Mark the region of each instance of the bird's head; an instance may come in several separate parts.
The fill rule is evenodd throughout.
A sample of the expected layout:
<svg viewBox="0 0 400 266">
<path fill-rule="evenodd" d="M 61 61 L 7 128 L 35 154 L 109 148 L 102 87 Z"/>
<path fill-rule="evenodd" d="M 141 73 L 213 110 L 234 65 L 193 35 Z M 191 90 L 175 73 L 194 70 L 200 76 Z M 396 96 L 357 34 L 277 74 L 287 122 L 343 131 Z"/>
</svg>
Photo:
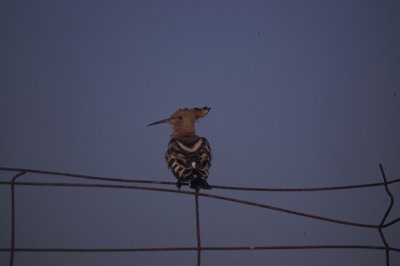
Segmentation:
<svg viewBox="0 0 400 266">
<path fill-rule="evenodd" d="M 172 127 L 174 131 L 171 136 L 173 138 L 189 135 L 195 135 L 194 125 L 197 120 L 207 115 L 211 108 L 209 107 L 204 107 L 202 108 L 189 108 L 179 109 L 172 114 L 169 118 L 165 119 L 149 124 L 148 126 L 164 123 L 169 123 Z"/>
</svg>

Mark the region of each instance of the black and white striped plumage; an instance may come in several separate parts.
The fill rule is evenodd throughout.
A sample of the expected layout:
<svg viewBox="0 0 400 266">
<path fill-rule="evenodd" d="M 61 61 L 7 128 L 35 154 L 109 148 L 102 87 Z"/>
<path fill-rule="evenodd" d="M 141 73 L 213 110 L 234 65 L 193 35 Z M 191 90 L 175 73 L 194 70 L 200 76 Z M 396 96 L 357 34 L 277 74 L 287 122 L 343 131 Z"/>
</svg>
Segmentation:
<svg viewBox="0 0 400 266">
<path fill-rule="evenodd" d="M 172 139 L 169 143 L 167 151 L 165 155 L 165 159 L 174 176 L 178 179 L 177 185 L 179 189 L 182 182 L 189 182 L 191 188 L 195 188 L 197 190 L 200 188 L 210 189 L 211 188 L 206 181 L 208 177 L 208 172 L 211 165 L 211 160 L 212 158 L 210 146 L 206 138 L 197 136 L 183 137 L 177 139 Z"/>
<path fill-rule="evenodd" d="M 189 187 L 198 191 L 201 189 L 211 189 L 211 186 L 207 182 L 209 167 L 210 169 L 212 159 L 210 146 L 206 138 L 196 136 L 194 123 L 208 114 L 211 108 L 206 106 L 201 108 L 200 107 L 179 109 L 172 114 L 169 118 L 160 120 L 152 123 L 147 126 L 151 126 L 163 123 L 169 123 L 172 127 L 173 131 L 170 137 L 171 139 L 168 146 L 168 149 L 165 155 L 165 159 L 168 165 L 174 175 L 178 180 L 176 184 L 179 190 L 182 185 L 182 183 L 189 182 Z"/>
</svg>

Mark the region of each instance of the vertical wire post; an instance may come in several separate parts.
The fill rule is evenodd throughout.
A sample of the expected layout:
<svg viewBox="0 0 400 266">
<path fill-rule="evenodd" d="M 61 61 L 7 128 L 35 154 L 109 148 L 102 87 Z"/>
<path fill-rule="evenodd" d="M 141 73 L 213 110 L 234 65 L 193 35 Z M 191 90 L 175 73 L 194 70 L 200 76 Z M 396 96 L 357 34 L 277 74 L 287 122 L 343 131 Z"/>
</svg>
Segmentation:
<svg viewBox="0 0 400 266">
<path fill-rule="evenodd" d="M 10 250 L 10 254 L 9 265 L 12 266 L 13 266 L 14 259 L 15 245 L 15 182 L 17 178 L 25 174 L 27 172 L 20 172 L 13 177 L 11 183 L 11 237 Z"/>
<path fill-rule="evenodd" d="M 384 180 L 384 185 L 386 193 L 389 195 L 390 199 L 390 203 L 384 215 L 378 228 L 379 233 L 383 243 L 385 247 L 386 265 L 387 266 L 391 265 L 390 264 L 390 260 L 389 256 L 390 248 L 383 233 L 383 230 L 382 230 L 384 227 L 385 221 L 389 214 L 394 203 L 394 199 L 393 196 L 390 191 L 387 183 L 387 179 L 382 165 L 381 162 L 379 165 L 382 176 Z"/>
<path fill-rule="evenodd" d="M 199 195 L 198 191 L 196 191 L 195 198 L 196 216 L 196 227 L 197 245 L 197 266 L 201 266 L 201 244 L 200 231 L 200 227 L 199 208 Z"/>
</svg>

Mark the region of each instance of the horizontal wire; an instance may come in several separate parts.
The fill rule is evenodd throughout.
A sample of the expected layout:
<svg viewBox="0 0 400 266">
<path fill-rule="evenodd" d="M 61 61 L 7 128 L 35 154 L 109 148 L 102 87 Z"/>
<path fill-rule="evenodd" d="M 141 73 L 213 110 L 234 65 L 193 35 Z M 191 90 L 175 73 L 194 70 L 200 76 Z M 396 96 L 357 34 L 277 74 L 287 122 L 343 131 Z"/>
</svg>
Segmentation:
<svg viewBox="0 0 400 266">
<path fill-rule="evenodd" d="M 315 215 L 297 211 L 254 202 L 250 201 L 233 198 L 206 193 L 198 193 L 199 196 L 221 200 L 233 202 L 241 204 L 259 207 L 273 210 L 290 214 L 334 223 L 367 228 L 378 228 L 379 225 L 359 223 L 352 222 Z M 60 183 L 38 182 L 19 182 L 13 183 L 17 186 L 41 186 L 64 187 L 70 187 L 93 188 L 108 188 L 129 189 L 155 191 L 171 193 L 191 195 L 196 195 L 196 193 L 194 192 L 175 190 L 177 189 L 167 189 L 143 186 L 123 185 L 100 184 L 66 183 Z M 1 184 L 11 183 L 2 181 Z"/>
<path fill-rule="evenodd" d="M 352 189 L 373 187 L 380 186 L 384 186 L 385 182 L 376 182 L 372 183 L 369 183 L 352 185 L 338 186 L 314 187 L 294 188 L 264 188 L 246 187 L 232 186 L 212 185 L 211 187 L 215 189 L 233 190 L 248 191 L 253 191 L 284 192 L 307 192 L 328 191 L 339 190 Z M 177 184 L 174 182 L 133 179 L 120 178 L 116 178 L 102 177 L 87 175 L 76 174 L 70 173 L 49 171 L 20 168 L 0 167 L 0 171 L 5 171 L 33 173 L 38 174 L 60 176 L 94 180 L 115 182 L 138 183 L 146 184 L 163 185 L 171 185 L 175 186 Z M 400 178 L 398 178 L 387 182 L 386 184 L 391 184 L 395 183 L 400 182 Z M 2 181 L 0 184 L 4 184 Z"/>
<path fill-rule="evenodd" d="M 385 250 L 385 246 L 363 245 L 332 245 L 294 245 L 272 246 L 203 246 L 199 248 L 197 247 L 170 247 L 148 248 L 16 248 L 12 249 L 16 252 L 89 252 L 145 252 L 178 251 L 229 251 L 241 250 L 245 251 L 260 250 L 284 250 L 293 249 L 291 250 L 299 249 L 297 250 L 306 249 L 366 249 Z M 9 252 L 13 250 L 8 248 L 0 248 L 0 252 Z M 400 248 L 391 247 L 390 249 L 391 251 L 400 252 Z"/>
<path fill-rule="evenodd" d="M 198 251 L 198 265 L 200 265 L 200 259 L 199 255 L 201 251 L 258 250 L 317 249 L 365 249 L 386 250 L 386 265 L 389 265 L 389 251 L 393 251 L 400 252 L 400 248 L 391 247 L 386 241 L 382 231 L 383 228 L 390 226 L 400 221 L 400 217 L 389 222 L 385 222 L 393 204 L 394 199 L 388 188 L 389 184 L 400 182 L 400 178 L 391 181 L 387 181 L 381 163 L 380 166 L 384 181 L 385 182 L 360 184 L 343 186 L 337 186 L 306 188 L 260 188 L 244 187 L 224 186 L 214 185 L 213 188 L 220 189 L 251 191 L 292 192 L 300 192 L 323 191 L 362 188 L 380 186 L 385 186 L 386 193 L 391 197 L 391 202 L 380 224 L 378 225 L 352 222 L 325 217 L 259 203 L 206 193 L 191 192 L 142 186 L 122 185 L 79 183 L 62 183 L 40 182 L 15 182 L 15 177 L 10 181 L 0 181 L 0 185 L 22 186 L 43 186 L 66 187 L 105 188 L 135 189 L 140 190 L 154 191 L 174 193 L 192 195 L 199 196 L 211 198 L 264 208 L 290 214 L 323 221 L 328 222 L 353 226 L 378 229 L 385 246 L 357 245 L 302 245 L 280 246 L 226 247 L 203 247 L 198 243 L 197 247 L 144 248 L 118 248 L 114 249 L 106 248 L 88 248 L 84 249 L 70 248 L 15 248 L 13 244 L 10 248 L 0 248 L 0 252 L 27 252 L 128 252 L 191 251 Z M 0 171 L 7 171 L 20 172 L 17 176 L 27 173 L 31 173 L 61 176 L 92 180 L 160 185 L 175 185 L 174 182 L 113 178 L 101 177 L 67 173 L 28 169 L 0 167 Z M 13 265 L 13 261 L 11 257 L 9 265 Z"/>
</svg>

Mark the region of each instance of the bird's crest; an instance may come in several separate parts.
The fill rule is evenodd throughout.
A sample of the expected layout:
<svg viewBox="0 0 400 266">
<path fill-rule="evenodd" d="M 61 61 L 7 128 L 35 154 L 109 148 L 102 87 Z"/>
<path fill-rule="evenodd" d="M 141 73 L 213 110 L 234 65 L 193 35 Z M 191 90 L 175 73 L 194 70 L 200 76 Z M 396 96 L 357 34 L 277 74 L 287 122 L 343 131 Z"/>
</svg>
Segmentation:
<svg viewBox="0 0 400 266">
<path fill-rule="evenodd" d="M 187 120 L 183 122 L 194 122 L 200 118 L 201 118 L 207 115 L 210 110 L 210 107 L 196 108 L 187 108 L 179 109 L 172 114 L 171 117 L 172 118 L 177 118 L 178 120 L 187 119 Z"/>
<path fill-rule="evenodd" d="M 195 136 L 195 130 L 194 125 L 197 120 L 207 115 L 211 108 L 207 107 L 200 108 L 197 107 L 193 108 L 187 108 L 179 109 L 172 114 L 169 118 L 165 119 L 152 123 L 147 126 L 149 126 L 161 123 L 170 123 L 174 131 L 171 135 L 171 138 L 175 139 L 179 138 L 183 136 Z"/>
</svg>

